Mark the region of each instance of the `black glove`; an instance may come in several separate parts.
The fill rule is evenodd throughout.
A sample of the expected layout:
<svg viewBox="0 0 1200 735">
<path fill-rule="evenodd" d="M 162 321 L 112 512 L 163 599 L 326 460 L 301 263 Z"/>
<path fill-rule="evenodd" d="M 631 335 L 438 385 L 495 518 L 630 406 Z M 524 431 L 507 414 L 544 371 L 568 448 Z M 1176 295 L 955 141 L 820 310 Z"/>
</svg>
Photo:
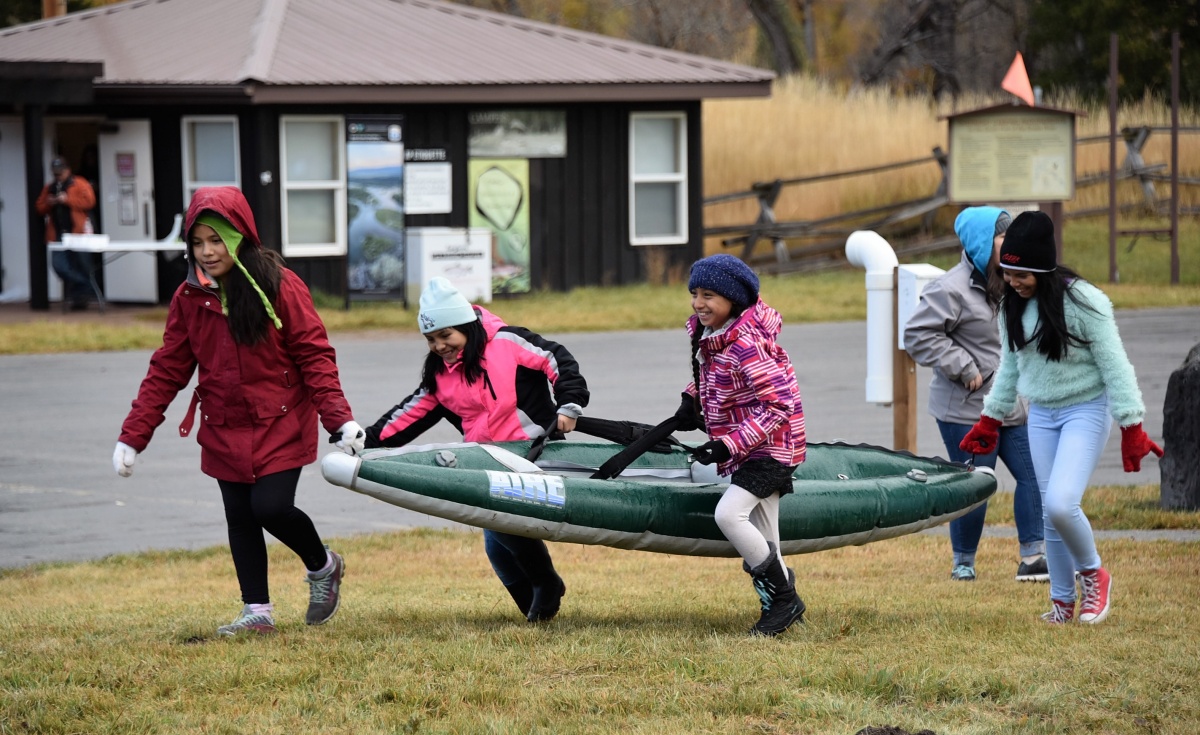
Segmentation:
<svg viewBox="0 0 1200 735">
<path fill-rule="evenodd" d="M 705 428 L 703 420 L 698 414 L 696 407 L 694 398 L 686 392 L 682 394 L 682 400 L 678 409 L 674 415 L 679 421 L 676 431 L 691 431 Z"/>
<path fill-rule="evenodd" d="M 695 457 L 697 462 L 703 465 L 726 462 L 731 459 L 731 454 L 725 443 L 719 440 L 712 440 L 696 448 L 693 456 Z"/>
</svg>

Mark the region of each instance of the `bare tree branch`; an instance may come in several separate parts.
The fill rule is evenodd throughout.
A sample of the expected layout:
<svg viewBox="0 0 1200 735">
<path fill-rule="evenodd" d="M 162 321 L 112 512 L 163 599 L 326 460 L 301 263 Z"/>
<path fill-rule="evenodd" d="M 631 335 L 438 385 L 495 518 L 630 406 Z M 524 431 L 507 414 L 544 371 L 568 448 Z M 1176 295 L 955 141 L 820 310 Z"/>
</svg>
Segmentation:
<svg viewBox="0 0 1200 735">
<path fill-rule="evenodd" d="M 797 45 L 799 36 L 795 28 L 795 23 L 782 0 L 747 0 L 747 5 L 763 33 L 772 54 L 773 67 L 781 76 L 802 70 L 802 58 Z"/>
</svg>

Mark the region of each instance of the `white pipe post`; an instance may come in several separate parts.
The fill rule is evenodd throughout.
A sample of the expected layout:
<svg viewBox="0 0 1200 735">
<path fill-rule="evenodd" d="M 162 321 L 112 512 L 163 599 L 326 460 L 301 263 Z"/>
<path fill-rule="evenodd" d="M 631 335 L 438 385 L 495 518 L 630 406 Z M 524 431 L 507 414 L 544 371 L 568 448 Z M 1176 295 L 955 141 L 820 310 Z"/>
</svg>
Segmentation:
<svg viewBox="0 0 1200 735">
<path fill-rule="evenodd" d="M 893 290 L 898 260 L 893 249 L 885 239 L 874 231 L 855 231 L 848 237 L 845 249 L 846 257 L 851 264 L 866 269 L 865 284 L 867 292 L 867 357 L 866 402 L 890 405 L 893 400 L 893 358 L 895 334 L 895 319 Z"/>
</svg>

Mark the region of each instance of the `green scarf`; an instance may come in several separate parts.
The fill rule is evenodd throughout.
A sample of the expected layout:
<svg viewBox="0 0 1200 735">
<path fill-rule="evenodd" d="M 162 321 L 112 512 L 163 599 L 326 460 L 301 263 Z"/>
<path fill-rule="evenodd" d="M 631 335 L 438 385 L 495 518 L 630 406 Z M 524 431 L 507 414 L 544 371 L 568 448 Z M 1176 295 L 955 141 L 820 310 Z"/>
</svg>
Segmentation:
<svg viewBox="0 0 1200 735">
<path fill-rule="evenodd" d="M 282 322 L 276 314 L 271 303 L 266 295 L 237 256 L 238 249 L 244 237 L 230 222 L 216 214 L 206 212 L 201 214 L 196 218 L 195 223 L 209 226 L 220 236 L 235 264 L 244 275 L 259 296 L 269 317 L 277 329 L 282 329 Z M 228 309 L 226 291 L 222 288 L 218 288 L 218 294 L 221 301 L 223 313 L 228 317 Z"/>
</svg>

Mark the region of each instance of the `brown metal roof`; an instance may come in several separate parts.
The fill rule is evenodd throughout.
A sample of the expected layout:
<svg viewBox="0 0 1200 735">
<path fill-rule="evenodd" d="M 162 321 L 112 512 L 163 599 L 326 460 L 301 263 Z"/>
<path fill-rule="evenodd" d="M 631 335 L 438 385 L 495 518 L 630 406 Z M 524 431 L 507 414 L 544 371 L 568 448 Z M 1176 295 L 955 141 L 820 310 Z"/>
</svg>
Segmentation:
<svg viewBox="0 0 1200 735">
<path fill-rule="evenodd" d="M 191 97 L 201 91 L 259 102 L 410 102 L 671 99 L 770 95 L 771 72 L 433 0 L 134 0 L 0 31 L 0 60 L 100 61 L 105 73 L 97 82 L 97 97 L 122 94 L 149 98 L 172 94 Z"/>
</svg>

